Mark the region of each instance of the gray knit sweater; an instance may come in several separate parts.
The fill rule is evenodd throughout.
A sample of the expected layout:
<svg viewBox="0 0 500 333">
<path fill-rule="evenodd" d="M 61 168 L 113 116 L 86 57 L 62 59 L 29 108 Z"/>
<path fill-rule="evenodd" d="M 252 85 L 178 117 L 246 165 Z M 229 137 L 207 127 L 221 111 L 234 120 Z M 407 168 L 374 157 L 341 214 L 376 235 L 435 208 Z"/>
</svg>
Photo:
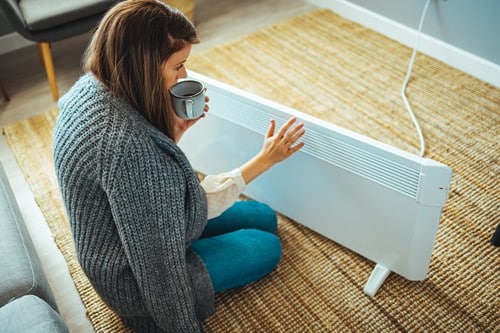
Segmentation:
<svg viewBox="0 0 500 333">
<path fill-rule="evenodd" d="M 200 235 L 207 221 L 206 197 L 187 158 L 177 145 L 153 126 L 127 103 L 113 95 L 91 74 L 84 74 L 59 101 L 61 111 L 56 122 L 53 151 L 56 173 L 72 229 L 79 262 L 94 287 L 102 298 L 130 327 L 139 332 L 163 331 L 172 332 L 202 332 L 200 321 L 214 311 L 214 293 L 208 273 L 200 258 L 189 247 L 190 243 Z"/>
</svg>

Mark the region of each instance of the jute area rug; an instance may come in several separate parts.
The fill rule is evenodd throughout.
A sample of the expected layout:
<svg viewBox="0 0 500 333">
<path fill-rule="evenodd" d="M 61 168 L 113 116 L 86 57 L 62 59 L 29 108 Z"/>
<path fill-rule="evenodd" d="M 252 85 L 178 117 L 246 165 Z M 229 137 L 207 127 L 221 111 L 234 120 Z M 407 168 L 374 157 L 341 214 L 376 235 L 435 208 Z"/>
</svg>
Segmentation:
<svg viewBox="0 0 500 333">
<path fill-rule="evenodd" d="M 491 332 L 499 328 L 499 275 L 500 249 L 492 246 L 489 241 L 498 222 L 500 197 L 499 170 L 500 90 L 419 53 L 408 89 L 409 99 L 421 124 L 427 144 L 426 156 L 451 166 L 454 172 L 448 201 L 444 209 L 435 244 L 428 277 L 423 282 L 412 282 L 392 273 L 374 298 L 366 297 L 361 290 L 375 264 L 285 217 L 280 217 L 279 235 L 283 244 L 283 258 L 277 270 L 262 280 L 250 286 L 218 295 L 216 299 L 217 311 L 204 324 L 207 332 Z M 189 64 L 191 69 L 413 153 L 419 150 L 418 138 L 401 100 L 399 93 L 411 53 L 410 49 L 368 29 L 344 19 L 327 10 L 316 10 L 264 29 L 245 37 L 192 57 Z M 6 127 L 5 134 L 64 255 L 96 332 L 115 332 L 125 330 L 124 325 L 102 303 L 85 278 L 76 261 L 66 218 L 54 177 L 51 155 L 52 127 L 58 110 L 52 111 Z"/>
</svg>

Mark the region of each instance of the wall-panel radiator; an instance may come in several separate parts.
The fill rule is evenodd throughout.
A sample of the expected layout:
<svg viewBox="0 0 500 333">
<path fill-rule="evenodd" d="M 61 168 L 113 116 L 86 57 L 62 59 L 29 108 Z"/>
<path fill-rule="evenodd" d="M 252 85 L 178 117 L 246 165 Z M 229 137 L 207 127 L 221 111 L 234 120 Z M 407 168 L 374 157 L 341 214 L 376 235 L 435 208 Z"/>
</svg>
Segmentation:
<svg viewBox="0 0 500 333">
<path fill-rule="evenodd" d="M 366 294 L 373 296 L 391 271 L 411 280 L 422 280 L 426 277 L 443 206 L 447 198 L 451 175 L 451 168 L 427 158 L 422 158 L 276 103 L 269 101 L 191 71 L 190 76 L 205 82 L 210 98 L 210 110 L 205 118 L 200 121 L 185 134 L 180 143 L 195 169 L 205 174 L 214 174 L 228 171 L 241 165 L 260 150 L 271 118 L 275 118 L 278 129 L 292 114 L 305 124 L 306 133 L 303 139 L 305 146 L 297 153 L 260 176 L 246 187 L 244 194 L 256 200 L 263 201 L 282 214 L 310 228 L 372 261 L 376 264 L 364 288 Z"/>
</svg>

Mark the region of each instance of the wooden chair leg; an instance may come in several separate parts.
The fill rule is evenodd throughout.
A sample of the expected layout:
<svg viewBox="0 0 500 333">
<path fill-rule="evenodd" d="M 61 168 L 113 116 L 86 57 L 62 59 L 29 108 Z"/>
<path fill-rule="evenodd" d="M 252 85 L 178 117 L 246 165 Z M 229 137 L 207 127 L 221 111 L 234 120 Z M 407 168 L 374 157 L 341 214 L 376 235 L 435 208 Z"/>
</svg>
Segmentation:
<svg viewBox="0 0 500 333">
<path fill-rule="evenodd" d="M 37 45 L 44 65 L 51 90 L 54 101 L 57 101 L 59 98 L 59 94 L 55 74 L 52 56 L 49 43 L 38 43 Z"/>
<path fill-rule="evenodd" d="M 4 98 L 5 101 L 10 101 L 10 97 L 7 92 L 2 82 L 0 80 L 0 92 Z"/>
</svg>

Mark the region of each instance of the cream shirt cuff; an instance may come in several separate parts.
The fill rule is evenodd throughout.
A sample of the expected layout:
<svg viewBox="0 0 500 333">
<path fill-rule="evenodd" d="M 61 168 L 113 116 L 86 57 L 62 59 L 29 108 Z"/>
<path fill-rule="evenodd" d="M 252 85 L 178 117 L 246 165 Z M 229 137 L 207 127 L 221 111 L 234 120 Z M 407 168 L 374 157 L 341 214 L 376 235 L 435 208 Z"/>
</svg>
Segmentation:
<svg viewBox="0 0 500 333">
<path fill-rule="evenodd" d="M 214 218 L 218 216 L 235 203 L 238 199 L 246 185 L 246 184 L 241 174 L 241 170 L 238 168 L 231 171 L 217 175 L 207 175 L 200 184 L 206 193 L 208 209 L 208 219 Z"/>
</svg>

